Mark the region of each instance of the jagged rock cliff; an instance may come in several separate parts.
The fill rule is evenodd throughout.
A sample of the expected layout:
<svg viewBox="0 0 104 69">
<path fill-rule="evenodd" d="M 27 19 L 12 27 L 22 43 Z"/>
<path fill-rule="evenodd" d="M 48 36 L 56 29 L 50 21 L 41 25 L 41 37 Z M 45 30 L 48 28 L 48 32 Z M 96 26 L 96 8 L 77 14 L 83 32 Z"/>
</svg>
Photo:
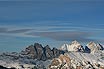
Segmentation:
<svg viewBox="0 0 104 69">
<path fill-rule="evenodd" d="M 64 54 L 64 52 L 65 51 L 59 50 L 56 48 L 51 49 L 48 45 L 44 47 L 42 47 L 42 45 L 38 43 L 35 43 L 35 44 L 28 47 L 23 51 L 20 53 L 23 55 L 27 55 L 29 59 L 30 58 L 41 60 L 44 60 L 45 62 L 45 60 L 54 58 L 59 56 L 60 54 Z"/>
</svg>

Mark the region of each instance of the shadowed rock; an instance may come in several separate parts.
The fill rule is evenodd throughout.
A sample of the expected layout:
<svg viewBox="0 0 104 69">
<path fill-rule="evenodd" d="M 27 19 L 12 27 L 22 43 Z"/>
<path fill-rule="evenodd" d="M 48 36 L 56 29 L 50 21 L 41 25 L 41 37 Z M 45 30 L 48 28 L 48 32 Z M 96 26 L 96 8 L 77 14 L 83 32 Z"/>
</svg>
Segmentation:
<svg viewBox="0 0 104 69">
<path fill-rule="evenodd" d="M 37 53 L 36 52 L 37 59 L 41 60 L 42 58 L 43 52 L 43 48 L 41 44 L 37 43 L 35 43 L 34 46 L 35 49 Z"/>
<path fill-rule="evenodd" d="M 91 51 L 86 45 L 85 48 L 85 53 L 90 53 Z"/>
<path fill-rule="evenodd" d="M 21 54 L 24 55 L 28 56 L 28 58 L 34 59 L 43 60 L 44 61 L 48 59 L 52 59 L 59 56 L 60 54 L 64 54 L 65 52 L 61 50 L 56 49 L 58 48 L 53 48 L 51 51 L 51 49 L 48 45 L 44 47 L 40 44 L 39 43 L 35 43 L 35 44 L 30 46 L 25 49 L 25 51 L 22 51 Z"/>
<path fill-rule="evenodd" d="M 48 45 L 44 47 L 44 52 L 46 56 L 47 59 L 52 59 L 53 57 L 53 52 L 49 46 Z"/>
</svg>

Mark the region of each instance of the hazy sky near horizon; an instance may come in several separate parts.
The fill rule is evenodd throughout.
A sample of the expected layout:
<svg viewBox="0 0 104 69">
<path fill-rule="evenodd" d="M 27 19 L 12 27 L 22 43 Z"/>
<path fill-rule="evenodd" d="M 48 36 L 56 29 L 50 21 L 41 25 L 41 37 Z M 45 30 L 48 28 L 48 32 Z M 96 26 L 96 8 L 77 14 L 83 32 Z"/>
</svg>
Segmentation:
<svg viewBox="0 0 104 69">
<path fill-rule="evenodd" d="M 104 1 L 102 0 L 69 0 L 51 0 L 32 0 L 30 1 L 26 0 L 21 0 L 17 1 L 17 0 L 14 1 L 10 0 L 6 0 L 4 1 L 0 0 L 0 51 L 20 51 L 26 47 L 27 46 L 32 44 L 36 42 L 43 44 L 44 46 L 48 44 L 49 45 L 52 47 L 58 47 L 62 45 L 64 43 L 70 43 L 70 41 L 75 40 L 76 40 L 86 45 L 87 42 L 92 41 L 98 42 L 104 44 L 104 5 Z"/>
</svg>

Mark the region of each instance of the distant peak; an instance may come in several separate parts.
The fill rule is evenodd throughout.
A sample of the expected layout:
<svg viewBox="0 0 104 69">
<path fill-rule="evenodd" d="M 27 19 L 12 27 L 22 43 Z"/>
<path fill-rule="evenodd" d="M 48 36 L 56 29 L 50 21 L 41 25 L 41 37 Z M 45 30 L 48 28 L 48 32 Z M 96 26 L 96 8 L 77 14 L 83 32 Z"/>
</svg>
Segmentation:
<svg viewBox="0 0 104 69">
<path fill-rule="evenodd" d="M 72 44 L 80 44 L 77 40 L 73 40 L 75 41 L 72 41 Z"/>
<path fill-rule="evenodd" d="M 97 44 L 93 41 L 90 41 L 87 45 L 87 46 L 91 45 L 95 45 Z"/>
</svg>

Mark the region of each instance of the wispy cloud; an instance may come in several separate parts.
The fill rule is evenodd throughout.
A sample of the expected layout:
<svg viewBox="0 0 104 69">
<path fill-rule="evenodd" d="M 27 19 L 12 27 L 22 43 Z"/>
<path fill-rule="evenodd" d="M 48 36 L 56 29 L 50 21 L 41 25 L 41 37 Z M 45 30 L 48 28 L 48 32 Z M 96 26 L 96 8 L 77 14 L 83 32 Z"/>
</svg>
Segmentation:
<svg viewBox="0 0 104 69">
<path fill-rule="evenodd" d="M 28 28 L 20 29 L 13 29 L 3 28 L 4 27 L 0 28 L 0 33 L 5 33 L 6 34 L 11 33 L 16 34 L 20 33 L 24 33 L 34 30 L 32 29 L 26 29 Z"/>
<path fill-rule="evenodd" d="M 95 33 L 88 32 L 74 31 L 69 32 L 71 31 L 59 31 L 61 32 L 57 31 L 59 32 L 33 32 L 35 33 L 31 32 L 33 33 L 29 33 L 26 35 L 39 36 L 49 38 L 60 41 L 70 41 L 74 40 L 85 41 L 93 41 L 93 39 L 88 38 L 94 34 Z"/>
<path fill-rule="evenodd" d="M 19 27 L 18 26 L 16 27 L 10 27 L 8 26 L 0 27 L 0 34 L 15 36 L 24 37 L 39 37 L 37 36 L 42 37 L 44 37 L 53 39 L 59 41 L 70 41 L 75 40 L 87 42 L 85 41 L 96 41 L 97 39 L 90 38 L 90 37 L 94 37 L 99 33 L 96 33 L 98 29 L 94 29 L 92 27 L 92 29 L 88 27 L 88 28 L 80 26 L 76 27 L 77 26 L 73 26 L 69 27 L 71 26 L 67 27 L 66 25 L 71 25 L 71 23 L 67 23 L 67 22 L 59 24 L 56 24 L 56 27 L 55 24 L 48 24 L 49 21 L 47 21 L 46 26 L 44 26 L 42 25 L 41 27 L 42 22 L 41 24 L 40 22 L 40 26 L 36 24 L 35 27 L 21 27 L 23 26 Z M 100 30 L 99 31 L 102 31 L 102 29 L 99 29 Z"/>
<path fill-rule="evenodd" d="M 17 30 L 11 30 L 6 33 L 25 33 L 30 31 L 34 29 L 19 29 Z"/>
</svg>

